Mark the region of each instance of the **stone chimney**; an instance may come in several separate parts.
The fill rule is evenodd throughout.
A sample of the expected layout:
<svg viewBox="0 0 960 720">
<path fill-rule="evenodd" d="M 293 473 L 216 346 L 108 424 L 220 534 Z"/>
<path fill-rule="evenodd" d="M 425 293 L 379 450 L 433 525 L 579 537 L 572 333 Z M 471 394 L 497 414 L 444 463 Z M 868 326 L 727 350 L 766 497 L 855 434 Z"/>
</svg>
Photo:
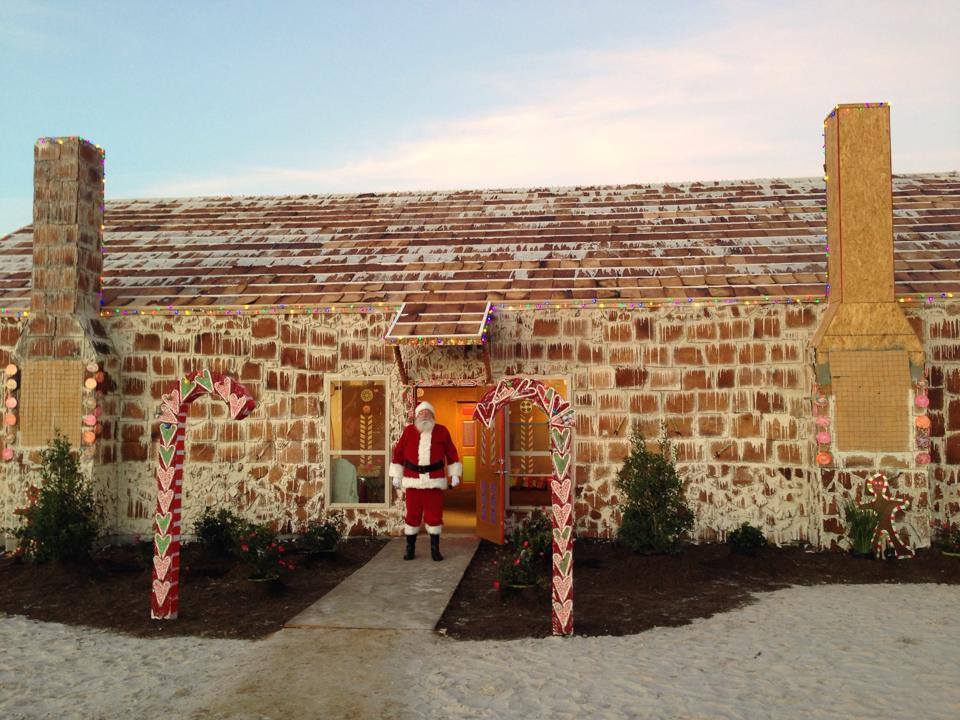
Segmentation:
<svg viewBox="0 0 960 720">
<path fill-rule="evenodd" d="M 102 267 L 102 240 L 104 193 L 104 155 L 101 149 L 80 138 L 44 138 L 35 145 L 33 249 L 31 316 L 74 317 L 98 317 Z M 79 354 L 74 352 L 56 352 L 59 356 Z"/>
<path fill-rule="evenodd" d="M 30 311 L 13 354 L 14 361 L 20 368 L 20 424 L 17 441 L 22 448 L 43 446 L 54 430 L 59 430 L 78 448 L 81 444 L 81 424 L 85 376 L 93 366 L 104 371 L 106 359 L 114 354 L 99 315 L 101 286 L 104 191 L 104 154 L 101 149 L 78 137 L 42 138 L 35 144 L 32 281 Z"/>
</svg>

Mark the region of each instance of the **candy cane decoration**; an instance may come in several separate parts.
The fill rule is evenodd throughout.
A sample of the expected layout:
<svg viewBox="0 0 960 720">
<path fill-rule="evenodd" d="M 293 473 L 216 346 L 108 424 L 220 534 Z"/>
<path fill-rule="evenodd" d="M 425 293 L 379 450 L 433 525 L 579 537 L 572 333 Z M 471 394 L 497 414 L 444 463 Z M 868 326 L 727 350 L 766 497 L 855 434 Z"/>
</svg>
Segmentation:
<svg viewBox="0 0 960 720">
<path fill-rule="evenodd" d="M 179 606 L 180 532 L 185 427 L 189 405 L 203 394 L 212 394 L 228 404 L 231 417 L 236 420 L 244 419 L 255 408 L 255 401 L 244 387 L 227 376 L 205 370 L 190 373 L 174 385 L 168 393 L 162 396 L 159 417 L 160 442 L 158 447 L 157 500 L 154 528 L 154 549 L 151 597 L 151 618 L 156 619 L 177 619 Z"/>
<path fill-rule="evenodd" d="M 481 422 L 489 428 L 493 423 L 496 413 L 504 406 L 516 400 L 532 399 L 543 409 L 549 420 L 553 469 L 551 485 L 553 550 L 552 555 L 552 630 L 554 635 L 571 635 L 573 631 L 573 559 L 572 555 L 574 519 L 573 515 L 571 465 L 571 440 L 573 420 L 573 406 L 553 389 L 534 379 L 509 378 L 501 381 L 481 399 L 475 410 L 474 419 Z"/>
</svg>

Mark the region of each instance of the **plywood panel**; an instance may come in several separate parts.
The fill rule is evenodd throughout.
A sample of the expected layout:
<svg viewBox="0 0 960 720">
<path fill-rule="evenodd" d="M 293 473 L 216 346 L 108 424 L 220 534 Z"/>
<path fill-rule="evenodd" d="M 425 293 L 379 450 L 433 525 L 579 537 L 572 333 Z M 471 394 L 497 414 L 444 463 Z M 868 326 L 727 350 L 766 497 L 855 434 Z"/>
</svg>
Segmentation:
<svg viewBox="0 0 960 720">
<path fill-rule="evenodd" d="M 838 156 L 836 202 L 839 206 L 839 248 L 831 247 L 834 252 L 839 251 L 843 302 L 894 302 L 891 163 L 889 106 L 876 107 L 846 106 L 840 105 L 836 117 L 836 140 L 832 147 L 828 145 L 828 156 L 835 152 Z M 832 176 L 827 184 L 835 182 Z"/>
<path fill-rule="evenodd" d="M 907 353 L 902 351 L 834 351 L 829 354 L 832 379 L 832 388 L 836 398 L 836 440 L 838 449 L 880 452 L 909 451 L 910 425 L 909 401 L 911 386 Z"/>
<path fill-rule="evenodd" d="M 75 360 L 25 361 L 22 370 L 21 412 L 20 417 L 21 425 L 20 444 L 25 447 L 37 447 L 45 445 L 59 432 L 75 447 L 79 447 L 81 442 L 81 405 L 83 389 L 84 367 L 82 362 Z"/>
</svg>

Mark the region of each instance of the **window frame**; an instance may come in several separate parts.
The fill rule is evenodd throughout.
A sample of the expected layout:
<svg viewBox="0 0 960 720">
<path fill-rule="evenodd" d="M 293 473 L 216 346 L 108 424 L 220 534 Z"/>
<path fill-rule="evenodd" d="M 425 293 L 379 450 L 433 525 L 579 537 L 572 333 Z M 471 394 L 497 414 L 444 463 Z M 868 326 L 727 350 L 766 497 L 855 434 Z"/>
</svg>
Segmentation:
<svg viewBox="0 0 960 720">
<path fill-rule="evenodd" d="M 550 501 L 544 505 L 512 505 L 512 493 L 513 487 L 510 483 L 510 459 L 511 455 L 510 438 L 510 403 L 503 408 L 505 425 L 504 438 L 504 461 L 505 471 L 503 477 L 504 488 L 506 493 L 505 504 L 505 510 L 518 510 L 527 511 L 542 510 L 550 505 Z M 566 400 L 573 405 L 572 375 L 551 374 L 549 375 L 531 375 L 519 376 L 523 378 L 532 378 L 544 383 L 561 381 L 565 384 Z M 533 451 L 522 455 L 537 456 L 551 456 L 553 452 L 549 451 Z M 572 486 L 576 487 L 575 472 L 575 465 L 571 464 L 570 474 Z M 571 462 L 574 456 L 574 445 L 573 440 L 571 436 L 570 454 Z M 546 492 L 550 493 L 549 480 Z M 570 427 L 570 432 L 574 433 L 574 428 Z"/>
<path fill-rule="evenodd" d="M 326 441 L 324 445 L 324 465 L 326 477 L 324 487 L 326 506 L 332 509 L 390 509 L 394 499 L 392 495 L 393 491 L 389 470 L 391 455 L 390 437 L 391 413 L 390 379 L 388 375 L 369 375 L 327 374 L 324 379 L 324 394 L 326 402 Z M 385 394 L 384 451 L 344 451 L 334 452 L 332 448 L 333 433 L 332 428 L 332 385 L 337 382 L 350 382 L 353 381 L 379 382 L 383 384 Z M 382 454 L 384 460 L 384 503 L 357 503 L 337 502 L 333 501 L 332 482 L 332 456 L 376 456 Z"/>
</svg>

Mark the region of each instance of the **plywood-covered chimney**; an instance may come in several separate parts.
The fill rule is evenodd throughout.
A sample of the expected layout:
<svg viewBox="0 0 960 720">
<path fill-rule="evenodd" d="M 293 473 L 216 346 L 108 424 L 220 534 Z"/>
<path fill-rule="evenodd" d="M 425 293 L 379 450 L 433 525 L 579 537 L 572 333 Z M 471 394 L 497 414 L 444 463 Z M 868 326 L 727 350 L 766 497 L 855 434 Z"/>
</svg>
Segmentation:
<svg viewBox="0 0 960 720">
<path fill-rule="evenodd" d="M 811 343 L 815 348 L 818 382 L 837 396 L 837 443 L 840 450 L 907 451 L 910 420 L 906 403 L 911 381 L 923 366 L 922 344 L 896 301 L 894 286 L 894 264 L 890 114 L 889 104 L 877 103 L 838 105 L 825 120 L 829 304 Z"/>
</svg>

